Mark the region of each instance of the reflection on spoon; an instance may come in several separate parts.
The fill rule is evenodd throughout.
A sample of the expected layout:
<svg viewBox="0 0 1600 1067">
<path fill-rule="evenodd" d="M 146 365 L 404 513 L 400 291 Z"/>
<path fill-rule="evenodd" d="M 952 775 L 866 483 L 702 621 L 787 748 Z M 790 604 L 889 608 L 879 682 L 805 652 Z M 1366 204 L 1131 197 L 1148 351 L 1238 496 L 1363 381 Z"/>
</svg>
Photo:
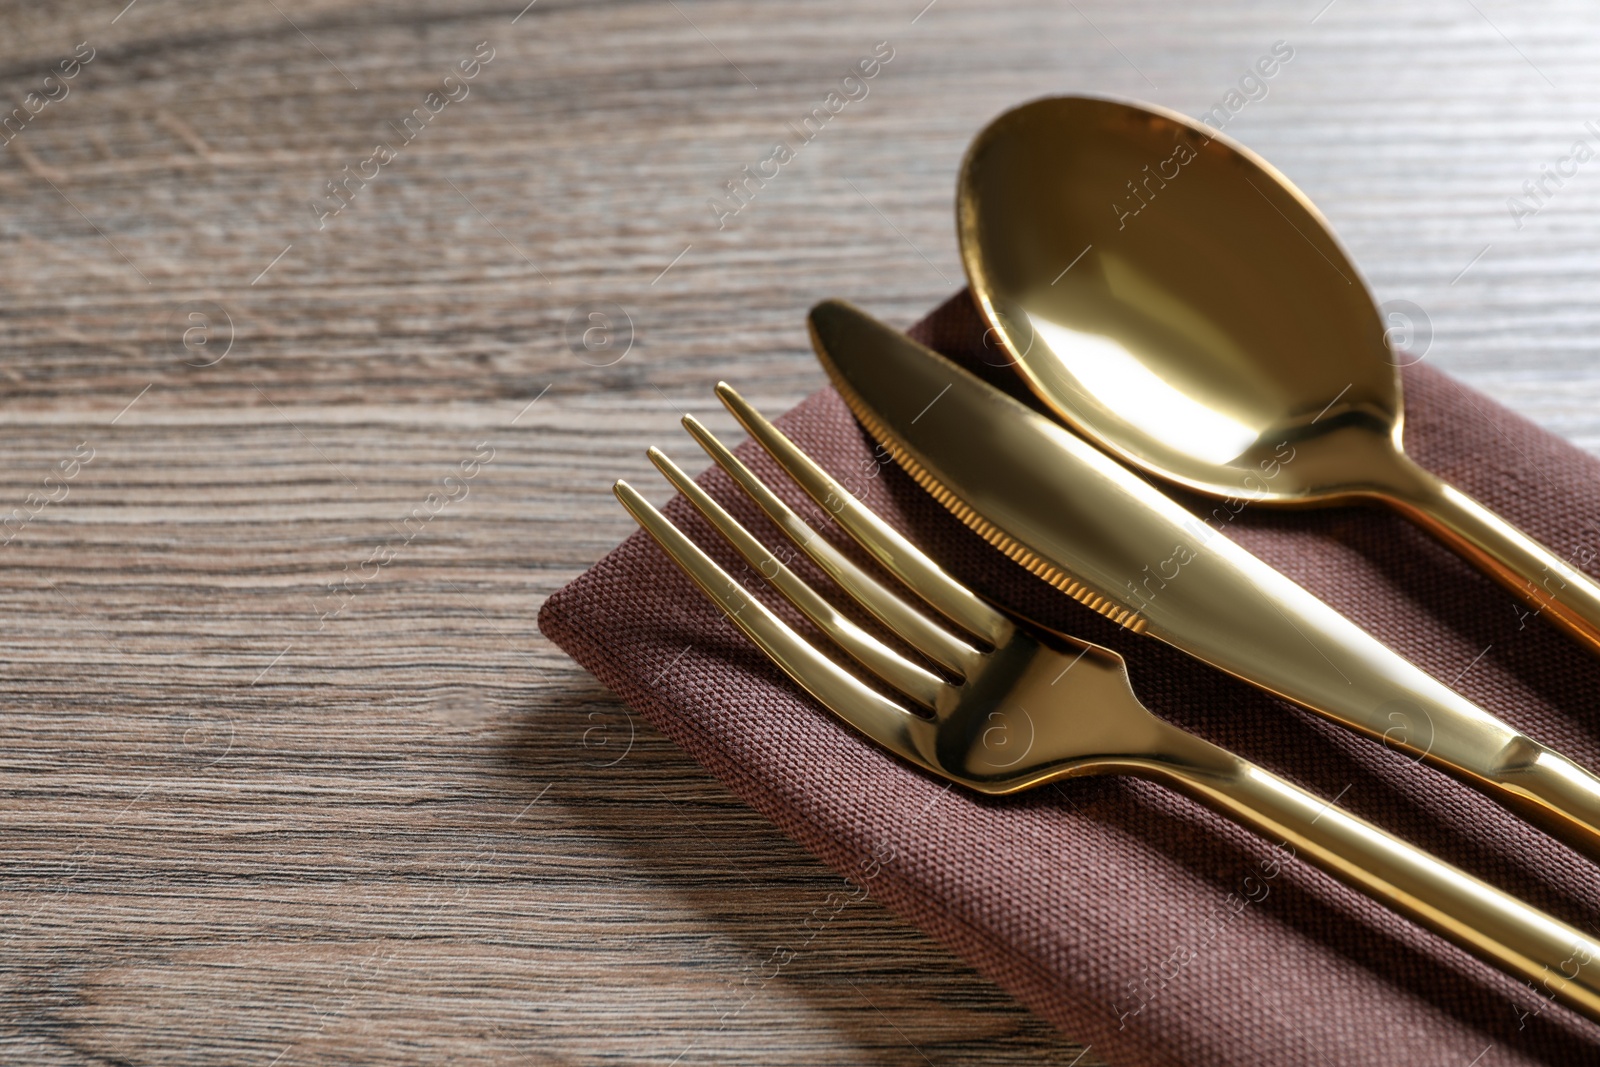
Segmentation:
<svg viewBox="0 0 1600 1067">
<path fill-rule="evenodd" d="M 1207 462 L 1222 463 L 1233 461 L 1258 440 L 1259 431 L 1192 398 L 1169 383 L 1112 338 L 1070 329 L 1029 311 L 1028 322 L 1062 368 L 1090 398 L 1141 432 L 1163 436 L 1171 444 Z"/>
</svg>

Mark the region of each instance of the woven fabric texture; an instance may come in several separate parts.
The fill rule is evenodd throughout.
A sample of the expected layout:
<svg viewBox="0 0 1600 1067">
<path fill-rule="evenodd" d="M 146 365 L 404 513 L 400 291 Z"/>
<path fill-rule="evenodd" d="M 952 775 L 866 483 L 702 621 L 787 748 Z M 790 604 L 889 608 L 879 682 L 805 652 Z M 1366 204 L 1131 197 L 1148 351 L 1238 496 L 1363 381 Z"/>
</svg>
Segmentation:
<svg viewBox="0 0 1600 1067">
<path fill-rule="evenodd" d="M 1297 860 L 1280 860 L 1273 845 L 1159 785 L 1119 778 L 1074 781 L 1006 799 L 977 797 L 902 764 L 835 721 L 753 647 L 644 534 L 638 532 L 543 605 L 541 631 L 755 808 L 844 876 L 954 950 L 1036 1012 L 1113 1065 L 1600 1063 L 1600 1029 Z M 1338 728 L 1144 637 L 1127 633 L 1033 578 L 956 521 L 881 456 L 832 390 L 821 390 L 779 420 L 779 425 L 849 488 L 972 587 L 1065 631 L 1112 647 L 1126 656 L 1136 692 L 1153 712 L 1273 770 L 1584 930 L 1600 925 L 1600 868 L 1410 756 Z M 1588 766 L 1600 766 L 1600 662 L 1414 526 L 1379 508 L 1288 511 L 1249 506 L 1222 525 L 1224 533 L 1490 712 Z M 1568 559 L 1593 558 L 1600 543 L 1600 462 L 1425 364 L 1405 368 L 1407 452 Z M 981 371 L 984 328 L 965 292 L 917 324 L 913 336 Z M 678 498 L 666 512 L 770 606 L 778 600 Z M 699 480 L 777 551 L 788 544 L 714 468 Z M 803 514 L 820 514 L 749 442 L 739 454 Z M 1204 515 L 1216 502 L 1173 494 Z M 800 560 L 794 567 L 825 589 L 826 582 Z M 688 440 L 670 450 L 690 461 Z"/>
</svg>

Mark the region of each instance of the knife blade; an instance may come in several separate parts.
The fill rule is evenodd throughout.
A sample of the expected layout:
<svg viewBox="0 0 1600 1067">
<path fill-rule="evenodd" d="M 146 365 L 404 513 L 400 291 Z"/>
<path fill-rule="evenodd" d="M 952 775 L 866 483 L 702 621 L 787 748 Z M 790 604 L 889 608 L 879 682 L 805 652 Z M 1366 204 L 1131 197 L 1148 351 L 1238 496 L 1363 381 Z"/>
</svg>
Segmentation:
<svg viewBox="0 0 1600 1067">
<path fill-rule="evenodd" d="M 815 351 L 833 383 L 858 420 L 920 485 L 970 527 L 1040 578 L 1128 629 L 1153 637 L 1242 680 L 1440 767 L 1591 856 L 1600 856 L 1600 780 L 1572 761 L 1527 737 L 1425 673 L 1309 592 L 1228 539 L 1115 459 L 940 355 L 844 301 L 826 301 L 812 309 L 808 322 Z M 1390 714 L 1397 707 L 1414 707 L 1431 728 L 1397 732 Z"/>
</svg>

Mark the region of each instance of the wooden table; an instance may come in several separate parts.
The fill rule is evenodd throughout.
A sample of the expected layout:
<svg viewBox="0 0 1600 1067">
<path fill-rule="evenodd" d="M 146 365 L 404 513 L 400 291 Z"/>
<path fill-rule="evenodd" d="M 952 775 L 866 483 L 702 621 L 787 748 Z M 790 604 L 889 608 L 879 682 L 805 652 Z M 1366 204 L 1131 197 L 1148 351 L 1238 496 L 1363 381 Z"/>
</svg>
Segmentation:
<svg viewBox="0 0 1600 1067">
<path fill-rule="evenodd" d="M 1044 93 L 1085 90 L 1143 97 L 1196 114 L 1214 108 L 1280 40 L 1294 53 L 1226 125 L 1315 197 L 1425 356 L 1589 447 L 1600 447 L 1600 159 L 1543 179 L 1581 138 L 1600 150 L 1600 11 L 1584 0 L 1230 3 L 934 0 L 761 4 L 723 0 L 506 4 L 81 0 L 67 5 L 8 4 L 0 23 L 0 274 L 5 286 L 0 392 L 0 681 L 5 701 L 0 783 L 0 1061 L 19 1064 L 593 1063 L 1072 1063 L 1080 1050 L 872 901 L 850 905 L 750 1003 L 742 983 L 841 884 L 543 641 L 533 623 L 540 602 L 630 531 L 608 485 L 622 475 L 664 498 L 642 455 L 648 443 L 677 444 L 684 410 L 729 430 L 709 390 L 723 376 L 775 411 L 820 385 L 801 324 L 813 300 L 842 294 L 903 325 L 962 284 L 950 216 L 954 172 L 966 140 L 1005 106 Z M 844 101 L 808 141 L 793 133 L 833 92 Z M 781 139 L 798 146 L 770 179 L 749 183 Z M 864 84 L 841 80 L 874 52 L 889 57 Z"/>
</svg>

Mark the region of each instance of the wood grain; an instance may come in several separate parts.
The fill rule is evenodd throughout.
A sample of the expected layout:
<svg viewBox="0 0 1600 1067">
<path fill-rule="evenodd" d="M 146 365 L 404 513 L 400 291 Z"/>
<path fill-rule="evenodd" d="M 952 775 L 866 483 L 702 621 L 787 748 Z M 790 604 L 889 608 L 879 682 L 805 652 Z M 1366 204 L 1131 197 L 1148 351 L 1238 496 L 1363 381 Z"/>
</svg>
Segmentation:
<svg viewBox="0 0 1600 1067">
<path fill-rule="evenodd" d="M 1384 299 L 1411 302 L 1430 358 L 1588 447 L 1599 447 L 1600 160 L 1563 179 L 1518 229 L 1506 204 L 1600 118 L 1600 12 L 1578 0 L 1536 3 L 1121 3 L 829 2 L 390 3 L 290 0 L 220 6 L 170 0 L 0 7 L 0 115 L 29 106 L 24 128 L 0 149 L 0 541 L 0 844 L 0 1058 L 16 1064 L 543 1062 L 551 1063 L 1094 1063 L 948 954 L 870 901 L 850 905 L 773 978 L 766 964 L 840 881 L 747 809 L 538 636 L 538 604 L 630 531 L 606 487 L 623 475 L 664 499 L 642 450 L 676 440 L 682 410 L 729 430 L 709 391 L 723 377 L 775 411 L 821 384 L 800 324 L 810 302 L 837 294 L 906 324 L 961 284 L 950 217 L 954 170 L 968 138 L 999 109 L 1048 91 L 1110 91 L 1204 112 L 1278 39 L 1296 56 L 1228 125 L 1319 201 Z M 894 59 L 723 226 L 709 204 L 883 40 Z M 406 144 L 397 129 L 483 41 L 494 58 Z M 400 147 L 322 228 L 310 205 L 382 143 Z M 25 101 L 82 41 L 95 55 L 37 115 Z M 615 306 L 618 333 L 585 349 L 568 324 Z"/>
</svg>

